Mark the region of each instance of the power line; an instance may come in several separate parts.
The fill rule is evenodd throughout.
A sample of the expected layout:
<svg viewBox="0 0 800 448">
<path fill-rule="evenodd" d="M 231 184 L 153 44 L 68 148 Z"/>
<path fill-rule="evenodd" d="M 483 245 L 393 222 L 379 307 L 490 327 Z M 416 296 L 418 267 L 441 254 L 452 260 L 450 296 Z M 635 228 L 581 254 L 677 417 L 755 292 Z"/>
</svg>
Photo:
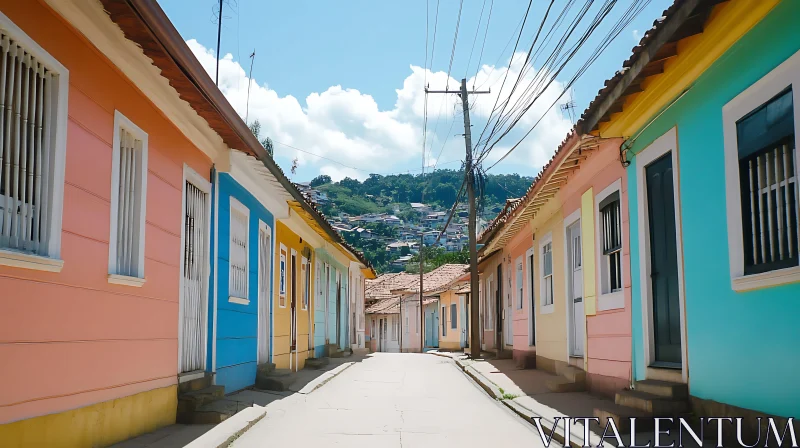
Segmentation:
<svg viewBox="0 0 800 448">
<path fill-rule="evenodd" d="M 470 53 L 470 54 L 466 68 L 464 77 L 466 78 L 469 72 L 469 67 L 471 63 L 472 58 L 480 28 L 481 23 L 486 4 L 486 0 L 484 0 L 479 18 L 478 24 Z"/>
<path fill-rule="evenodd" d="M 522 24 L 519 31 L 511 58 L 509 60 L 509 65 L 507 69 L 502 83 L 493 107 L 489 117 L 487 118 L 487 122 L 478 139 L 478 143 L 480 145 L 481 139 L 491 120 L 493 114 L 496 109 L 499 98 L 508 75 L 510 71 L 511 64 L 513 60 L 513 56 L 515 53 L 522 35 L 523 30 L 533 2 L 533 0 L 530 0 L 523 18 Z M 474 148 L 472 148 L 473 154 L 474 152 Z"/>
<path fill-rule="evenodd" d="M 480 73 L 481 63 L 488 34 L 489 25 L 491 20 L 491 15 L 492 13 L 494 0 L 491 0 L 489 12 L 486 25 L 485 30 L 482 46 L 476 69 L 476 74 L 473 80 L 473 90 L 475 90 L 475 84 L 479 71 Z"/>
<path fill-rule="evenodd" d="M 447 76 L 447 86 L 449 89 L 449 81 L 453 63 L 459 30 L 464 0 L 461 0 L 460 3 L 458 15 L 456 25 L 454 37 L 451 54 L 449 66 Z"/>
<path fill-rule="evenodd" d="M 491 169 L 503 160 L 525 140 L 552 108 L 587 70 L 610 44 L 652 0 L 634 0 L 623 14 L 601 40 L 589 57 L 576 71 L 556 99 L 526 133 L 499 159 L 492 164 L 486 171 Z M 526 107 L 522 109 L 507 130 L 495 140 L 482 156 L 485 158 L 494 146 L 514 127 L 533 104 L 546 90 L 563 68 L 574 56 L 577 50 L 581 48 L 603 20 L 611 11 L 617 0 L 605 1 L 601 10 L 591 23 L 587 30 L 573 46 L 566 59 L 554 73 L 553 77 Z"/>
</svg>

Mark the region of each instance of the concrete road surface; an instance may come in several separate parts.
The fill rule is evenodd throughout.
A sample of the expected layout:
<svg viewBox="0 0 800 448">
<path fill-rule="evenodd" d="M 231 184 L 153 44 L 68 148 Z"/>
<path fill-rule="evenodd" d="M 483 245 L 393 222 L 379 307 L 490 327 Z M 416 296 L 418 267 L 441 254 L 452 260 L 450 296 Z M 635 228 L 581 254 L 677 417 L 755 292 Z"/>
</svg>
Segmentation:
<svg viewBox="0 0 800 448">
<path fill-rule="evenodd" d="M 377 353 L 352 366 L 309 395 L 295 395 L 296 399 L 277 407 L 270 406 L 266 416 L 234 442 L 234 448 L 265 447 L 330 447 L 410 448 L 417 447 L 447 448 L 451 447 L 466 448 L 543 447 L 536 429 L 489 396 L 466 376 L 451 360 L 428 354 L 399 354 Z"/>
</svg>

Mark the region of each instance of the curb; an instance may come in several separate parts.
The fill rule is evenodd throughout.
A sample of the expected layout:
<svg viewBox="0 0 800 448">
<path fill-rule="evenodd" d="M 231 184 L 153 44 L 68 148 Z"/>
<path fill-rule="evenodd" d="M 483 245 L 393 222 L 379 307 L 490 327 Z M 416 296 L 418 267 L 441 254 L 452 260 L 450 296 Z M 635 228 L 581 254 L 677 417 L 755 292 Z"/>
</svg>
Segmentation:
<svg viewBox="0 0 800 448">
<path fill-rule="evenodd" d="M 471 365 L 463 363 L 462 360 L 444 354 L 436 353 L 430 353 L 439 356 L 446 357 L 453 360 L 460 369 L 490 395 L 516 414 L 524 419 L 528 423 L 535 426 L 534 418 L 540 418 L 542 430 L 547 434 L 553 433 L 552 439 L 558 443 L 564 445 L 566 441 L 563 430 L 557 427 L 554 432 L 555 421 L 552 418 L 542 415 L 528 408 L 516 401 L 518 398 L 536 400 L 527 395 L 522 395 L 513 399 L 503 399 L 503 395 L 500 391 L 497 385 L 487 378 Z M 584 426 L 576 423 L 571 426 L 569 445 L 573 448 L 582 448 Z M 590 430 L 590 439 L 589 443 L 593 446 L 597 446 L 600 441 L 600 436 Z M 602 442 L 610 446 L 614 446 L 606 441 Z"/>
<path fill-rule="evenodd" d="M 350 367 L 355 364 L 353 362 L 346 362 L 329 371 L 325 372 L 321 375 L 307 384 L 296 393 L 303 394 L 309 394 L 318 389 Z"/>
<path fill-rule="evenodd" d="M 187 445 L 186 448 L 205 448 L 209 447 L 226 448 L 233 444 L 238 438 L 261 420 L 267 415 L 266 407 L 254 405 L 237 413 L 214 427 Z M 301 394 L 308 394 L 318 389 L 354 364 L 354 362 L 346 362 L 333 369 L 322 374 L 299 391 L 292 393 Z"/>
<path fill-rule="evenodd" d="M 209 447 L 224 448 L 228 447 L 238 438 L 264 417 L 267 413 L 266 408 L 257 405 L 253 405 L 230 417 L 188 444 L 186 448 L 194 448 Z"/>
</svg>

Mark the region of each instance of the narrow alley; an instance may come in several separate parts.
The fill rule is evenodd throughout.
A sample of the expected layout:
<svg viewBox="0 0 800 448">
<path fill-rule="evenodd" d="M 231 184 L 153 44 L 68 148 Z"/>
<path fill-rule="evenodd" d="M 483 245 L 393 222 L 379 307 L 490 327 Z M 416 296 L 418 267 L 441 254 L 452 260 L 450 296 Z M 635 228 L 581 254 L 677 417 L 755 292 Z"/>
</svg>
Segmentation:
<svg viewBox="0 0 800 448">
<path fill-rule="evenodd" d="M 283 400 L 269 405 L 264 418 L 233 443 L 236 448 L 279 446 L 309 447 L 326 446 L 405 448 L 416 447 L 458 447 L 515 446 L 536 447 L 542 445 L 536 430 L 487 394 L 467 377 L 451 360 L 431 355 L 377 353 L 354 365 L 311 394 L 299 396 L 287 403 Z"/>
</svg>

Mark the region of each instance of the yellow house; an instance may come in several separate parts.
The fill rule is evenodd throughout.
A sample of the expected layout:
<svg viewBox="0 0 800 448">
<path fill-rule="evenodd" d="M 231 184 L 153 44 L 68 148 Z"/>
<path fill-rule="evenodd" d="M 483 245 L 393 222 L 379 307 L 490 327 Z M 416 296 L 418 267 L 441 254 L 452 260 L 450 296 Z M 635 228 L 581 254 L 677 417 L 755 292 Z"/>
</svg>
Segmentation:
<svg viewBox="0 0 800 448">
<path fill-rule="evenodd" d="M 439 334 L 438 345 L 440 349 L 451 350 L 461 350 L 465 348 L 469 342 L 469 283 L 468 280 L 454 284 L 446 290 L 440 293 L 438 307 L 439 305 L 440 321 L 438 330 Z"/>
<path fill-rule="evenodd" d="M 315 343 L 315 338 L 337 344 L 339 350 L 350 349 L 349 342 L 358 338 L 349 335 L 359 327 L 363 333 L 364 320 L 363 313 L 364 278 L 375 278 L 375 272 L 363 255 L 348 245 L 312 206 L 289 201 L 288 217 L 276 220 L 276 239 L 274 247 L 274 278 L 272 316 L 272 360 L 276 368 L 296 371 L 303 368 L 308 358 L 325 356 L 323 343 Z M 323 333 L 326 327 L 332 336 L 327 339 Z M 350 306 L 351 302 L 362 303 L 362 307 Z M 354 285 L 352 290 L 348 281 L 352 276 Z M 327 322 L 322 316 L 331 315 Z"/>
<path fill-rule="evenodd" d="M 275 263 L 273 317 L 272 359 L 277 368 L 282 369 L 298 370 L 304 367 L 305 361 L 310 355 L 309 347 L 314 348 L 309 342 L 310 331 L 313 314 L 311 297 L 313 289 L 314 244 L 312 245 L 313 240 L 305 239 L 293 230 L 306 225 L 301 222 L 291 222 L 291 217 L 288 225 L 281 220 L 276 221 Z"/>
</svg>

